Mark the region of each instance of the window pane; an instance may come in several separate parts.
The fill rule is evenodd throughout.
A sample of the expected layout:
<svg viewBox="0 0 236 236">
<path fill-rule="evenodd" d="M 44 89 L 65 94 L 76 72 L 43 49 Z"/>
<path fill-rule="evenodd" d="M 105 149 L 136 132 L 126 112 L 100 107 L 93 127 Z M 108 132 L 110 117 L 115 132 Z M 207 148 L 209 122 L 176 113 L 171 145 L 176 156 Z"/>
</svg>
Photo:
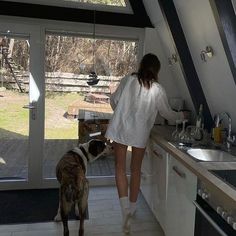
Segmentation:
<svg viewBox="0 0 236 236">
<path fill-rule="evenodd" d="M 124 0 L 65 0 L 63 1 L 76 2 L 86 3 L 95 4 L 107 5 L 114 6 L 118 6 L 125 7 L 126 5 Z M 57 0 L 60 1 L 62 0 Z"/>
<path fill-rule="evenodd" d="M 22 109 L 25 105 L 29 104 L 29 48 L 28 40 L 21 38 L 16 38 L 9 36 L 8 38 L 0 36 L 0 115 L 0 181 L 24 180 L 28 179 L 29 137 L 29 109 Z"/>
<path fill-rule="evenodd" d="M 119 83 L 122 77 L 135 71 L 137 60 L 137 47 L 138 43 L 136 41 L 105 39 L 96 39 L 83 37 L 65 36 L 48 33 L 46 37 L 46 52 L 45 65 L 46 71 L 45 124 L 45 135 L 44 174 L 44 178 L 55 178 L 55 166 L 64 153 L 78 144 L 86 142 L 93 138 L 103 138 L 101 135 L 93 136 L 100 132 L 104 134 L 110 118 L 113 112 L 110 106 L 109 101 L 110 95 Z M 114 157 L 102 158 L 91 164 L 88 169 L 88 176 L 114 176 Z M 93 86 L 89 86 L 88 82 L 90 71 L 96 71 L 99 80 L 97 84 Z"/>
</svg>

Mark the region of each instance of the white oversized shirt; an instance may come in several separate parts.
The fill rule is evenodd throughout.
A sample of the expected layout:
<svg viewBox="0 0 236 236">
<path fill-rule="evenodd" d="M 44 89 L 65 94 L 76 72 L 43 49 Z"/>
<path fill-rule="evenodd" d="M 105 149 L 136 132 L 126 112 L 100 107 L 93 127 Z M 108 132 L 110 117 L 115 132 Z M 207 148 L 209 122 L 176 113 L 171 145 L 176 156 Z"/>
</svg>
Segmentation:
<svg viewBox="0 0 236 236">
<path fill-rule="evenodd" d="M 153 126 L 158 112 L 162 116 L 168 120 L 174 121 L 178 119 L 183 119 L 183 115 L 182 112 L 176 112 L 171 109 L 169 105 L 165 90 L 163 88 L 158 82 L 154 82 L 149 90 L 143 86 L 140 86 L 138 79 L 136 75 L 130 75 L 132 76 L 127 76 L 122 79 L 116 91 L 111 95 L 110 102 L 111 106 L 114 111 L 114 113 L 110 121 L 106 132 L 105 137 L 118 143 L 124 144 L 128 146 L 132 146 L 141 148 L 145 148 L 150 134 L 150 132 Z"/>
</svg>

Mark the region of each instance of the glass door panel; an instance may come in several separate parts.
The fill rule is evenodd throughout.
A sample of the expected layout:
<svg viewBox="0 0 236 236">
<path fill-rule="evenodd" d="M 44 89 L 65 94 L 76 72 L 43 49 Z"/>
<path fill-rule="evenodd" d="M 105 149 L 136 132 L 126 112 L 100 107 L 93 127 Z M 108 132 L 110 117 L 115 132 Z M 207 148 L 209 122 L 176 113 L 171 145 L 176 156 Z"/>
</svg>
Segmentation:
<svg viewBox="0 0 236 236">
<path fill-rule="evenodd" d="M 57 163 L 64 153 L 75 146 L 79 143 L 86 142 L 93 137 L 102 138 L 101 136 L 92 136 L 98 132 L 105 133 L 108 122 L 113 112 L 110 106 L 109 101 L 110 94 L 113 92 L 123 76 L 135 71 L 137 60 L 137 42 L 125 40 L 101 39 L 95 39 L 87 37 L 55 34 L 55 32 L 48 32 L 46 36 L 46 51 L 45 72 L 46 84 L 45 107 L 45 144 L 43 166 L 43 178 L 55 178 L 55 168 Z M 114 158 L 112 156 L 102 158 L 93 163 L 89 164 L 87 175 L 97 179 L 100 177 L 114 177 Z M 91 72 L 96 72 L 99 80 L 97 84 L 92 85 L 89 83 L 89 76 Z"/>
<path fill-rule="evenodd" d="M 29 42 L 27 37 L 18 37 L 7 35 L 9 36 L 0 35 L 0 115 L 0 181 L 7 181 L 28 180 L 29 143 L 29 109 L 24 109 L 25 105 L 29 103 Z"/>
</svg>

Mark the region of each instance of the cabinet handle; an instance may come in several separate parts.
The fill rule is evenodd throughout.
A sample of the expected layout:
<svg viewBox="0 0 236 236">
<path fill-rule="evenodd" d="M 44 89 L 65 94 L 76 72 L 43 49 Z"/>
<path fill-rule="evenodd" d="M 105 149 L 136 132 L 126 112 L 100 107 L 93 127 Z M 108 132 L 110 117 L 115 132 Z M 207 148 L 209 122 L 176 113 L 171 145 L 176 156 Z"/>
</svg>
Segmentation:
<svg viewBox="0 0 236 236">
<path fill-rule="evenodd" d="M 177 166 L 173 166 L 173 168 L 172 168 L 177 174 L 178 175 L 182 178 L 186 179 L 184 178 L 186 178 L 186 174 L 183 172 L 179 170 Z"/>
<path fill-rule="evenodd" d="M 155 155 L 156 156 L 160 159 L 164 159 L 162 158 L 164 157 L 155 150 L 153 150 L 153 152 Z"/>
</svg>

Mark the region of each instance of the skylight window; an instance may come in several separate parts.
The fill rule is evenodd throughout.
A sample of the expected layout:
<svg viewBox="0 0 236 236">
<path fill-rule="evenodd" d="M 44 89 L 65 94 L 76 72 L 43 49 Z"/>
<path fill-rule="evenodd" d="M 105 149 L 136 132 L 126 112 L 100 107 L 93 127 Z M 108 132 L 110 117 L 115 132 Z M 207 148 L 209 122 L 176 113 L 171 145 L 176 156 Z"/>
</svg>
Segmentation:
<svg viewBox="0 0 236 236">
<path fill-rule="evenodd" d="M 126 7 L 126 4 L 124 0 L 65 0 L 64 1 L 75 2 L 86 3 L 93 4 L 97 4 L 106 5 L 115 6 Z M 57 0 L 59 1 L 63 1 L 63 0 Z"/>
<path fill-rule="evenodd" d="M 132 9 L 130 5 L 129 0 L 1 0 L 4 1 L 8 1 L 24 3 L 36 4 L 52 6 L 66 7 L 80 9 L 97 10 L 114 12 L 129 13 L 133 13 Z"/>
</svg>

